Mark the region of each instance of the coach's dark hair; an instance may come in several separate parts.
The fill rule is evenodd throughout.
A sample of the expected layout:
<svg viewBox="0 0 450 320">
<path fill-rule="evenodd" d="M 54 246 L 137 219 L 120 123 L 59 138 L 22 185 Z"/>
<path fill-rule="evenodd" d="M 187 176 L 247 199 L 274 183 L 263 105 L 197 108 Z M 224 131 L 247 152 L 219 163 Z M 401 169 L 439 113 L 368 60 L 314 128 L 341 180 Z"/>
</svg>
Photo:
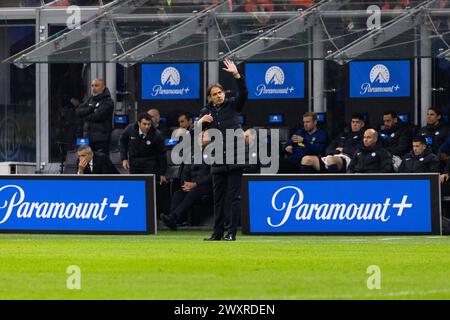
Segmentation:
<svg viewBox="0 0 450 320">
<path fill-rule="evenodd" d="M 211 84 L 207 89 L 207 96 L 210 96 L 211 94 L 211 90 L 215 87 L 216 87 L 222 90 L 223 92 L 224 90 L 224 89 L 222 85 L 218 83 L 214 83 L 216 84 Z"/>
<path fill-rule="evenodd" d="M 139 113 L 137 119 L 138 122 L 141 122 L 142 119 L 149 120 L 147 121 L 152 121 L 152 117 L 147 113 L 145 112 L 141 112 L 143 113 Z"/>
</svg>

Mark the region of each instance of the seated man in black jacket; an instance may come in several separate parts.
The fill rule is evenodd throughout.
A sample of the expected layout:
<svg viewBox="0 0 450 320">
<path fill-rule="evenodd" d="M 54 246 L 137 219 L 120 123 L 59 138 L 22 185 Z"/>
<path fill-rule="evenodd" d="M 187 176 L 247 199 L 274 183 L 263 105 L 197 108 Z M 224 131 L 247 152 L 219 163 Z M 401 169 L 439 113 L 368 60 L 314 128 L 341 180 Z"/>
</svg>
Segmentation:
<svg viewBox="0 0 450 320">
<path fill-rule="evenodd" d="M 424 137 L 426 139 L 427 145 L 431 146 L 433 153 L 438 154 L 441 146 L 445 141 L 449 135 L 450 131 L 448 126 L 444 123 L 441 117 L 442 115 L 441 110 L 435 107 L 430 107 L 427 111 L 427 125 L 420 129 L 417 135 Z"/>
<path fill-rule="evenodd" d="M 400 120 L 398 119 L 397 114 L 393 111 L 386 111 L 383 116 L 383 123 L 382 130 L 380 130 L 380 138 L 382 144 L 385 149 L 393 155 L 401 158 L 409 151 L 411 146 L 412 132 L 410 128 Z"/>
<path fill-rule="evenodd" d="M 77 171 L 77 175 L 86 174 L 119 174 L 119 173 L 113 164 L 108 156 L 102 153 L 98 152 L 93 152 L 90 147 L 85 145 L 86 146 L 80 146 L 77 150 L 77 154 L 78 158 L 76 163 Z"/>
<path fill-rule="evenodd" d="M 177 230 L 177 222 L 181 222 L 188 211 L 198 199 L 205 195 L 212 195 L 212 179 L 210 166 L 204 163 L 200 164 L 194 164 L 194 155 L 192 155 L 191 164 L 186 164 L 182 163 L 180 169 L 180 182 L 181 188 L 174 193 L 172 197 L 170 212 L 170 215 L 162 215 L 161 217 L 166 226 L 173 230 Z M 203 135 L 201 135 L 199 143 L 204 147 L 207 142 L 207 138 L 203 139 Z M 191 131 L 191 136 L 193 136 L 193 131 Z"/>
<path fill-rule="evenodd" d="M 402 160 L 401 164 L 398 171 L 400 173 L 420 173 L 439 172 L 439 161 L 437 156 L 432 153 L 431 149 L 427 147 L 425 139 L 422 137 L 417 137 L 413 139 L 412 146 L 413 150 L 405 155 Z"/>
<path fill-rule="evenodd" d="M 392 155 L 386 150 L 377 144 L 378 138 L 378 134 L 376 130 L 372 129 L 367 129 L 364 133 L 363 146 L 357 150 L 350 163 L 347 172 L 352 173 L 388 173 L 393 172 L 392 161 Z"/>
<path fill-rule="evenodd" d="M 351 159 L 357 148 L 361 147 L 365 128 L 364 115 L 355 113 L 352 117 L 350 126 L 351 130 L 343 132 L 328 145 L 325 152 L 326 156 L 325 157 L 311 156 L 305 156 L 302 161 L 304 164 L 309 163 L 311 168 L 311 171 L 335 173 L 345 172 L 351 161 Z"/>
</svg>

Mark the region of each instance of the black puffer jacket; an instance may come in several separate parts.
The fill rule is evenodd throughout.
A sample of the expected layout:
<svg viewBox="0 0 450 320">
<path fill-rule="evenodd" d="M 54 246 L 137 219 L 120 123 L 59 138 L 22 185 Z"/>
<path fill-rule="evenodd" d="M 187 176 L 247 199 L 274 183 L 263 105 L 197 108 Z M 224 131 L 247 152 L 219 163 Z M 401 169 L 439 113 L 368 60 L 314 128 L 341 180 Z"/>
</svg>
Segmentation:
<svg viewBox="0 0 450 320">
<path fill-rule="evenodd" d="M 348 173 L 388 173 L 393 172 L 392 155 L 388 151 L 378 145 L 368 148 L 364 146 L 357 150 L 352 159 L 350 164 L 348 168 Z"/>
<path fill-rule="evenodd" d="M 448 126 L 441 122 L 437 126 L 428 124 L 420 129 L 417 135 L 423 137 L 427 140 L 427 144 L 431 146 L 433 153 L 438 154 L 440 146 L 443 144 L 449 135 L 450 131 Z"/>
<path fill-rule="evenodd" d="M 362 146 L 363 136 L 366 129 L 364 126 L 362 129 L 357 132 L 352 132 L 351 130 L 345 131 L 338 136 L 327 146 L 326 151 L 326 155 L 332 155 L 337 154 L 336 148 L 343 148 L 343 153 L 351 157 L 355 152 L 358 148 Z"/>
<path fill-rule="evenodd" d="M 96 96 L 91 96 L 87 101 L 76 108 L 76 115 L 84 120 L 83 130 L 83 136 L 89 138 L 89 142 L 110 142 L 110 138 L 112 129 L 112 120 L 114 109 L 114 102 L 111 98 L 108 88 L 105 88 L 104 92 Z"/>
<path fill-rule="evenodd" d="M 423 153 L 417 156 L 411 151 L 404 156 L 401 164 L 398 171 L 400 173 L 420 173 L 439 172 L 439 160 L 437 156 L 431 152 L 431 151 L 428 147 Z"/>
<path fill-rule="evenodd" d="M 384 148 L 392 154 L 401 157 L 405 155 L 411 148 L 412 134 L 412 130 L 407 126 L 400 123 L 389 129 L 380 131 L 380 139 Z"/>
</svg>

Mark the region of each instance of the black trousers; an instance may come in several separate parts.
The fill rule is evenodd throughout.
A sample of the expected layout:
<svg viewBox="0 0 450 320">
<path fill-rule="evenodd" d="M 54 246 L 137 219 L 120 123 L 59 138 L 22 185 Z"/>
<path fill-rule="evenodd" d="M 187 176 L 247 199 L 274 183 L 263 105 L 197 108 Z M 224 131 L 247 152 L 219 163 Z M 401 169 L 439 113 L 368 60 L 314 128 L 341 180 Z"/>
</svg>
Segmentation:
<svg viewBox="0 0 450 320">
<path fill-rule="evenodd" d="M 231 171 L 225 171 L 218 173 L 212 173 L 213 187 L 214 213 L 214 233 L 219 234 L 223 234 L 225 230 L 225 222 L 229 223 L 228 232 L 236 234 L 239 222 L 241 211 L 241 191 L 242 169 L 235 169 Z M 225 210 L 225 202 L 227 198 L 227 193 L 231 202 L 228 210 Z"/>
<path fill-rule="evenodd" d="M 199 199 L 204 195 L 210 194 L 212 190 L 210 185 L 199 185 L 191 191 L 186 192 L 181 189 L 177 190 L 172 196 L 170 214 L 173 221 L 177 222 L 186 216 L 187 212 L 191 209 L 195 202 Z"/>
<path fill-rule="evenodd" d="M 278 173 L 300 173 L 301 164 L 301 158 L 297 159 L 291 158 L 285 158 L 280 156 L 279 161 L 279 168 Z"/>
<path fill-rule="evenodd" d="M 133 161 L 130 160 L 130 174 L 156 174 L 155 180 L 156 188 L 156 205 L 158 217 L 159 218 L 161 214 L 169 214 L 170 198 L 170 192 L 169 183 L 164 184 L 160 186 L 160 175 L 157 175 L 157 165 L 154 161 L 149 161 L 147 165 L 143 165 L 139 162 L 140 166 L 133 165 Z"/>
</svg>

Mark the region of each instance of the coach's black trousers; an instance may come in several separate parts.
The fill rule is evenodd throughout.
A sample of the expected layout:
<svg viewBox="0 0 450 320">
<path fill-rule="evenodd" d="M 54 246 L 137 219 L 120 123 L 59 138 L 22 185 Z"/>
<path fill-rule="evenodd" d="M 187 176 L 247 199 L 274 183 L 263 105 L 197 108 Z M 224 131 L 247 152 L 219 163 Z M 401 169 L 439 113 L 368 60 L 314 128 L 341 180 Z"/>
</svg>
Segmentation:
<svg viewBox="0 0 450 320">
<path fill-rule="evenodd" d="M 228 232 L 235 234 L 239 224 L 241 204 L 240 205 L 241 197 L 241 191 L 242 169 L 235 169 L 231 170 L 227 169 L 219 172 L 212 171 L 214 208 L 214 233 L 219 234 L 223 234 L 225 230 L 225 222 L 229 222 Z M 229 196 L 228 200 L 231 200 L 231 204 L 226 211 L 225 208 L 225 202 L 227 198 L 227 193 Z"/>
</svg>

